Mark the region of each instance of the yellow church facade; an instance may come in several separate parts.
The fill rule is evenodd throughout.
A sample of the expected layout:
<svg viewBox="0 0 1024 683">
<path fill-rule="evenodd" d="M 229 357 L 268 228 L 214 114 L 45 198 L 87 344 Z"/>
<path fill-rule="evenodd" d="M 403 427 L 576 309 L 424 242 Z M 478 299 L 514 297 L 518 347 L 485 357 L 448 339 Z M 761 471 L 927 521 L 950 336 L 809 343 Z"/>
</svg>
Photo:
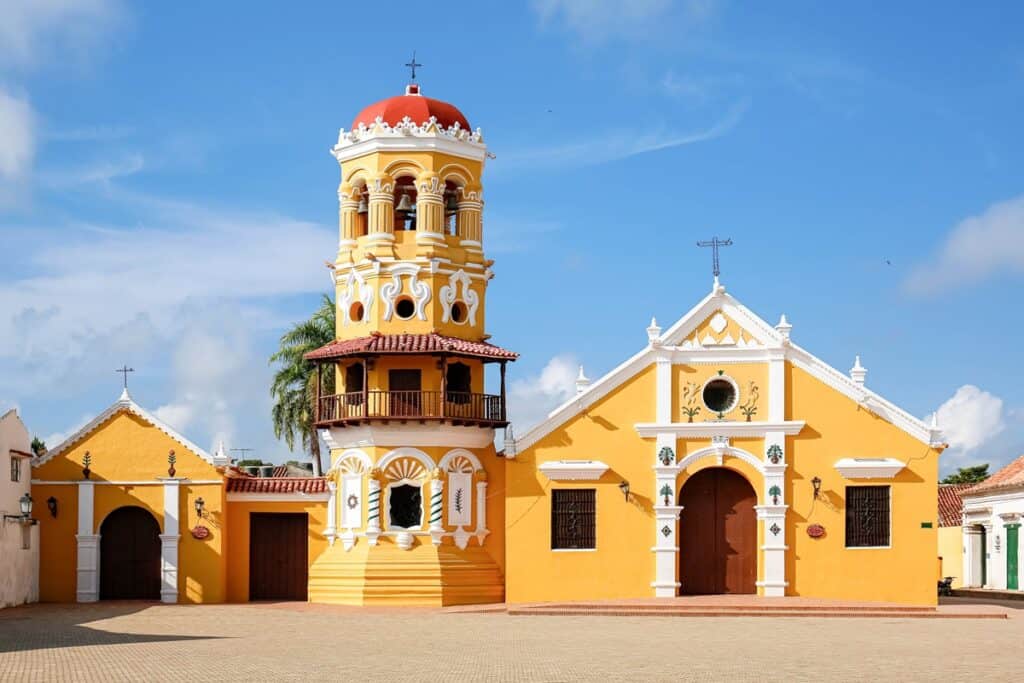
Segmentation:
<svg viewBox="0 0 1024 683">
<path fill-rule="evenodd" d="M 794 343 L 785 317 L 772 327 L 727 293 L 716 277 L 712 292 L 666 331 L 652 321 L 644 349 L 592 385 L 581 373 L 578 394 L 513 443 L 508 462 L 506 508 L 509 562 L 505 593 L 509 602 L 666 597 L 691 594 L 742 593 L 847 600 L 935 604 L 936 540 L 935 506 L 941 434 L 868 389 L 859 358 L 848 375 L 835 370 Z"/>
<path fill-rule="evenodd" d="M 326 473 L 315 477 L 255 477 L 233 468 L 222 446 L 211 455 L 124 394 L 90 423 L 34 462 L 32 492 L 50 511 L 41 517 L 40 599 L 60 602 L 139 598 L 188 603 L 291 599 L 355 605 L 434 605 L 660 597 L 697 593 L 747 593 L 934 604 L 935 499 L 940 433 L 867 389 L 859 361 L 847 376 L 795 345 L 786 320 L 772 327 L 743 306 L 719 285 L 677 323 L 663 332 L 652 320 L 643 350 L 593 384 L 580 375 L 579 393 L 539 425 L 495 449 L 495 436 L 507 427 L 506 370 L 518 355 L 492 343 L 484 317 L 493 264 L 484 254 L 483 175 L 488 155 L 482 135 L 455 106 L 426 97 L 412 83 L 403 95 L 374 103 L 358 114 L 331 151 L 341 167 L 338 251 L 328 265 L 336 297 L 336 339 L 305 356 L 314 369 L 313 422 L 331 455 Z"/>
</svg>

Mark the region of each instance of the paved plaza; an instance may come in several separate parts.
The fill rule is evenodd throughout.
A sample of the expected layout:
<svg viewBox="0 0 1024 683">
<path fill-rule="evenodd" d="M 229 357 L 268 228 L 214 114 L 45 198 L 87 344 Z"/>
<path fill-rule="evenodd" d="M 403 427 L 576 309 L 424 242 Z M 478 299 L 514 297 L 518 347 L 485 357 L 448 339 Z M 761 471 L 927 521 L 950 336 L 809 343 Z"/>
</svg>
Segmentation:
<svg viewBox="0 0 1024 683">
<path fill-rule="evenodd" d="M 137 603 L 99 603 L 91 605 L 38 605 L 0 610 L 0 680 L 174 681 L 385 680 L 400 681 L 479 680 L 529 681 L 634 680 L 824 681 L 1007 680 L 1008 672 L 1019 671 L 1020 644 L 1024 638 L 1024 603 L 1006 603 L 1010 619 L 817 618 L 553 617 L 406 609 L 372 610 L 298 604 L 180 606 Z"/>
</svg>

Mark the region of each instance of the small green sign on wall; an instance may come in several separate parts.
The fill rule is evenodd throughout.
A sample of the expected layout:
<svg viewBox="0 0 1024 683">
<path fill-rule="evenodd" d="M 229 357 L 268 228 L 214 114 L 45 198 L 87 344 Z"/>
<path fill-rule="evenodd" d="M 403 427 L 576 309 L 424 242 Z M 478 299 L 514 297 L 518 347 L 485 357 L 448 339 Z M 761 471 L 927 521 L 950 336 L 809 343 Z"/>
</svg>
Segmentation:
<svg viewBox="0 0 1024 683">
<path fill-rule="evenodd" d="M 921 528 L 929 528 L 927 529 L 933 528 L 933 523 L 929 521 L 930 522 L 921 522 Z"/>
</svg>

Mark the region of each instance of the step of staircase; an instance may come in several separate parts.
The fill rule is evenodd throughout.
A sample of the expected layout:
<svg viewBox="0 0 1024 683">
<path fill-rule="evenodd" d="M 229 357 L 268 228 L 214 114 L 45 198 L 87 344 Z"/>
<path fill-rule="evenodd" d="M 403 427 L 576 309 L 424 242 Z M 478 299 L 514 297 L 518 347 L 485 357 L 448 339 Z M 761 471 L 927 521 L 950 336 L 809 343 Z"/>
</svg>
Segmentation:
<svg viewBox="0 0 1024 683">
<path fill-rule="evenodd" d="M 730 606 L 668 606 L 662 609 L 651 609 L 646 606 L 606 606 L 585 607 L 513 606 L 508 608 L 508 614 L 514 616 L 596 616 L 691 617 L 767 617 L 812 618 L 832 617 L 843 618 L 883 618 L 970 619 L 1008 619 L 1006 612 L 983 611 L 940 611 L 928 608 L 866 608 L 861 606 L 845 607 L 774 607 L 769 608 Z"/>
</svg>

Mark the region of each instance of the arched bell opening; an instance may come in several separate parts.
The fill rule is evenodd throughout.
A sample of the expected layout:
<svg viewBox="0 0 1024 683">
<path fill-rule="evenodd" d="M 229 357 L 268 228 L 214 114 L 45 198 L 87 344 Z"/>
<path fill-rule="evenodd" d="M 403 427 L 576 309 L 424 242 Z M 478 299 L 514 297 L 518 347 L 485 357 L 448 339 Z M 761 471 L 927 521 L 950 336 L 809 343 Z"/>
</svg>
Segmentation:
<svg viewBox="0 0 1024 683">
<path fill-rule="evenodd" d="M 416 230 L 417 224 L 417 191 L 414 177 L 410 175 L 401 175 L 395 179 L 394 200 L 394 228 L 396 232 L 402 230 Z"/>
<path fill-rule="evenodd" d="M 359 179 L 353 183 L 353 193 L 357 198 L 357 202 L 354 223 L 354 231 L 356 237 L 366 236 L 368 232 L 369 202 L 368 189 L 365 180 Z"/>
<path fill-rule="evenodd" d="M 458 227 L 458 219 L 459 203 L 462 193 L 462 187 L 452 180 L 446 180 L 443 197 L 444 213 L 444 234 L 453 236 L 457 235 Z"/>
</svg>

